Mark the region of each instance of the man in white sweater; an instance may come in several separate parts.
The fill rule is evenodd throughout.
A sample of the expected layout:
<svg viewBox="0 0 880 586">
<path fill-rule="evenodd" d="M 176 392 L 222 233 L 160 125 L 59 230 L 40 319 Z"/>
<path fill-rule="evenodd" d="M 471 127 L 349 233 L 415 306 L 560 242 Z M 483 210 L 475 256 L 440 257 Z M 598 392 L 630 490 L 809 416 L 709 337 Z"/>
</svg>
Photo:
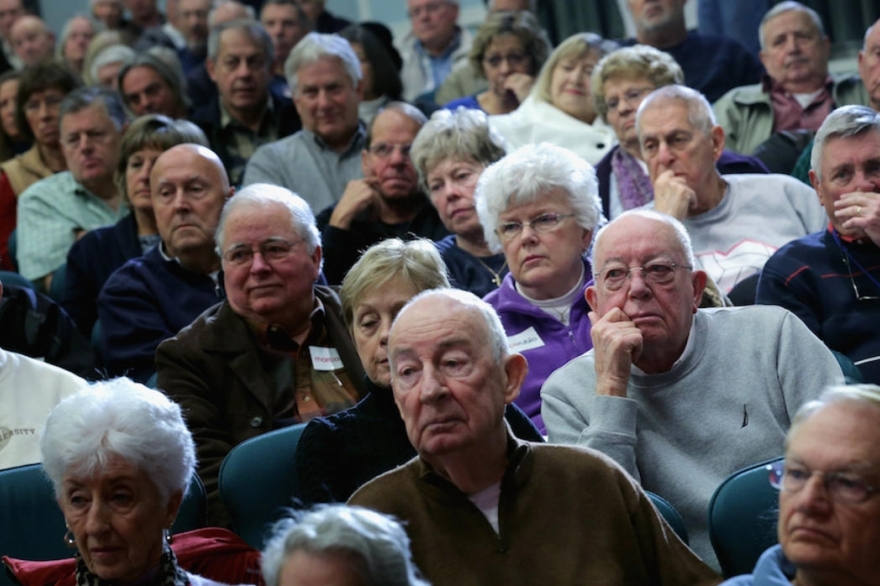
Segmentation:
<svg viewBox="0 0 880 586">
<path fill-rule="evenodd" d="M 593 349 L 562 367 L 549 377 L 542 388 L 543 414 L 551 442 L 580 445 L 596 449 L 615 459 L 647 489 L 668 499 L 684 517 L 693 550 L 711 565 L 718 566 L 707 534 L 707 507 L 713 491 L 727 475 L 750 464 L 781 455 L 791 418 L 802 403 L 817 397 L 827 385 L 843 383 L 843 375 L 834 357 L 794 314 L 775 306 L 697 310 L 707 274 L 694 268 L 694 256 L 685 227 L 674 218 L 645 209 L 624 213 L 598 232 L 593 255 L 594 282 L 585 292 L 591 311 Z"/>
</svg>

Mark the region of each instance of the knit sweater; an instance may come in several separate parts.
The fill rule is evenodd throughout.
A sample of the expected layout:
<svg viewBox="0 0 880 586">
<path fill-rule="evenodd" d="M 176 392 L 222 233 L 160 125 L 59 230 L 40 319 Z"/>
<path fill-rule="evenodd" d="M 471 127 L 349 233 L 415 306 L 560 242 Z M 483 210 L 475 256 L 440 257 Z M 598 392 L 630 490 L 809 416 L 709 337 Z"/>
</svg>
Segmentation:
<svg viewBox="0 0 880 586">
<path fill-rule="evenodd" d="M 880 321 L 880 304 L 875 300 L 858 300 L 853 285 L 857 287 L 861 296 L 880 297 L 880 248 L 869 240 L 841 243 L 850 256 L 850 267 L 844 260 L 844 254 L 828 229 L 794 241 L 782 248 L 768 260 L 761 274 L 757 291 L 756 303 L 778 305 L 795 313 L 817 337 L 823 340 L 828 347 L 845 355 L 854 362 L 866 382 L 880 385 L 880 331 L 877 326 Z"/>
<path fill-rule="evenodd" d="M 543 413 L 551 442 L 591 447 L 609 455 L 640 482 L 643 488 L 666 498 L 683 516 L 690 538 L 690 545 L 703 560 L 718 566 L 707 532 L 707 506 L 716 487 L 731 473 L 748 465 L 783 454 L 784 438 L 794 414 L 803 403 L 817 397 L 828 384 L 843 384 L 843 375 L 833 355 L 792 313 L 772 306 L 697 310 L 688 350 L 669 372 L 651 375 L 632 373 L 625 397 L 597 396 L 593 350 L 567 364 L 549 377 L 542 390 Z"/>
<path fill-rule="evenodd" d="M 613 461 L 592 450 L 520 442 L 508 439 L 508 464 L 500 485 L 498 508 L 498 534 L 469 497 L 419 458 L 366 484 L 348 502 L 391 514 L 405 522 L 415 562 L 433 586 L 540 585 L 601 584 L 611 586 L 718 584 L 719 578 L 694 556 L 660 517 L 645 494 Z"/>
</svg>

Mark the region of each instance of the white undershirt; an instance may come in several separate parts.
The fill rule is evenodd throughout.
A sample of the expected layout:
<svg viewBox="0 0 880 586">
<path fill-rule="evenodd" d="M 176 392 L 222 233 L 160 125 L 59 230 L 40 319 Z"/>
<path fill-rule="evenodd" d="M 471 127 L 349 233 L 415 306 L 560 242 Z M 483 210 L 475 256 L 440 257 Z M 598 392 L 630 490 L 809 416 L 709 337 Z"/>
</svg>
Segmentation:
<svg viewBox="0 0 880 586">
<path fill-rule="evenodd" d="M 467 496 L 475 506 L 477 506 L 489 522 L 496 534 L 499 534 L 498 509 L 500 497 L 500 481 L 481 491 Z"/>
<path fill-rule="evenodd" d="M 693 352 L 694 342 L 693 344 L 695 321 L 693 318 L 685 347 L 681 355 L 674 363 L 670 370 L 674 369 L 678 365 Z M 634 364 L 631 365 L 632 374 L 634 374 L 642 376 L 647 374 Z"/>
<path fill-rule="evenodd" d="M 580 276 L 573 288 L 560 297 L 551 299 L 540 300 L 536 300 L 529 297 L 521 290 L 519 284 L 516 284 L 517 291 L 530 303 L 561 322 L 565 325 L 569 325 L 571 308 L 577 297 L 583 295 L 584 275 L 584 267 L 582 263 L 580 265 Z"/>
<path fill-rule="evenodd" d="M 812 103 L 815 98 L 825 89 L 821 88 L 817 91 L 810 93 L 802 94 L 792 94 L 793 96 L 803 109 Z"/>
</svg>

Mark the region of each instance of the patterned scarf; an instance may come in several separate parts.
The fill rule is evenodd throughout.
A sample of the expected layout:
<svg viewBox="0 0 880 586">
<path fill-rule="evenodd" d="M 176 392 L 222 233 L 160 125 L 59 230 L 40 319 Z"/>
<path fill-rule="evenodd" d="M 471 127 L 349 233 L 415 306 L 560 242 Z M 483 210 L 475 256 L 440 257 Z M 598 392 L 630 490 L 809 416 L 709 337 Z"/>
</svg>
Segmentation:
<svg viewBox="0 0 880 586">
<path fill-rule="evenodd" d="M 646 204 L 653 200 L 653 187 L 649 178 L 642 169 L 637 159 L 625 151 L 622 147 L 618 147 L 612 156 L 612 170 L 617 180 L 620 197 L 624 210 L 632 209 Z"/>
<path fill-rule="evenodd" d="M 176 556 L 168 544 L 163 544 L 163 551 L 158 568 L 152 579 L 142 581 L 142 586 L 188 586 L 190 581 L 187 574 L 177 563 Z M 76 553 L 76 569 L 75 573 L 77 586 L 112 586 L 112 582 L 104 580 L 89 571 L 80 554 Z"/>
</svg>

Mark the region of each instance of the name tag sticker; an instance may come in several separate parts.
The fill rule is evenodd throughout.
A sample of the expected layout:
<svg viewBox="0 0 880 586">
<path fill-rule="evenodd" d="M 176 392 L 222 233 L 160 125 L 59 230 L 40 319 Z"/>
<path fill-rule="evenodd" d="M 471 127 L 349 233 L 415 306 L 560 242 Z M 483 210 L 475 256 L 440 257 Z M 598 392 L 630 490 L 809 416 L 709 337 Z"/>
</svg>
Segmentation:
<svg viewBox="0 0 880 586">
<path fill-rule="evenodd" d="M 331 371 L 338 370 L 343 368 L 343 363 L 336 348 L 310 346 L 309 349 L 313 369 L 321 371 Z"/>
<path fill-rule="evenodd" d="M 545 346 L 545 344 L 533 327 L 530 327 L 520 333 L 513 336 L 508 337 L 508 342 L 511 352 L 521 352 Z"/>
</svg>

